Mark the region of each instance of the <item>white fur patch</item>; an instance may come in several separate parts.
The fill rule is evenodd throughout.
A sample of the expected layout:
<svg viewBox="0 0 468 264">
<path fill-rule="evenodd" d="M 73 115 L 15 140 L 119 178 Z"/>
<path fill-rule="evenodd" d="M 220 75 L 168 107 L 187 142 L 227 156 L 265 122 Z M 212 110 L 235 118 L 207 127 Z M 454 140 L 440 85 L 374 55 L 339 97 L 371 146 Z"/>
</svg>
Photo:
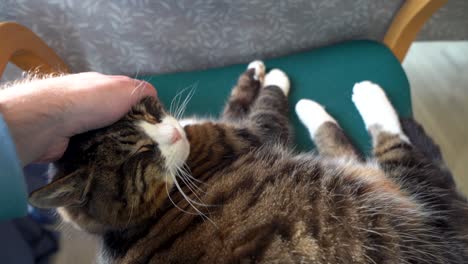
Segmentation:
<svg viewBox="0 0 468 264">
<path fill-rule="evenodd" d="M 337 123 L 335 119 L 326 112 L 323 106 L 314 101 L 306 99 L 302 99 L 296 104 L 295 109 L 298 116 L 301 121 L 308 130 L 313 138 L 317 130 L 320 126 L 326 122 L 332 122 Z"/>
<path fill-rule="evenodd" d="M 265 66 L 263 62 L 264 61 L 256 60 L 252 62 L 247 66 L 247 69 L 254 69 L 255 71 L 254 75 L 254 79 L 259 81 L 262 83 L 264 82 L 265 74 Z"/>
<path fill-rule="evenodd" d="M 202 122 L 201 120 L 198 120 L 194 118 L 185 118 L 181 120 L 179 120 L 179 124 L 183 127 L 185 127 L 185 126 L 199 123 L 203 123 Z"/>
<path fill-rule="evenodd" d="M 379 126 L 383 131 L 399 135 L 403 140 L 408 140 L 406 136 L 403 134 L 397 113 L 383 90 L 380 86 L 369 81 L 363 81 L 354 85 L 352 99 L 364 122 L 367 129 L 373 126 Z"/>
<path fill-rule="evenodd" d="M 175 173 L 176 169 L 182 166 L 185 162 L 188 157 L 190 150 L 190 146 L 186 136 L 185 132 L 176 119 L 170 116 L 167 116 L 163 118 L 161 123 L 157 124 L 151 124 L 147 122 L 140 120 L 138 124 L 146 134 L 153 140 L 157 143 L 160 150 L 166 161 L 166 166 L 170 171 Z M 174 128 L 181 134 L 181 139 L 173 143 Z"/>
<path fill-rule="evenodd" d="M 278 69 L 272 69 L 265 77 L 264 87 L 271 86 L 269 85 L 277 86 L 281 89 L 286 96 L 289 94 L 290 86 L 290 82 L 288 76 L 282 71 Z"/>
</svg>

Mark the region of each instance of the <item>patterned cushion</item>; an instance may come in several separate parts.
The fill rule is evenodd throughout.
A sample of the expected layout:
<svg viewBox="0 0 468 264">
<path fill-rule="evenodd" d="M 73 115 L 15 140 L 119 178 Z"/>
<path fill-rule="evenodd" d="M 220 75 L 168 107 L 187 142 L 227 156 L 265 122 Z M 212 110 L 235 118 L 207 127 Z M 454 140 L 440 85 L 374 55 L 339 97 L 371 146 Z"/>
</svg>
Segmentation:
<svg viewBox="0 0 468 264">
<path fill-rule="evenodd" d="M 203 69 L 247 62 L 259 57 L 265 58 L 278 56 L 352 39 L 369 39 L 381 42 L 396 12 L 406 0 L 283 0 L 279 1 L 265 0 L 160 0 L 103 1 L 89 0 L 72 1 L 54 0 L 2 0 L 0 4 L 0 20 L 10 20 L 15 21 L 31 29 L 50 45 L 71 68 L 73 72 L 94 70 L 105 73 L 134 75 L 144 73 L 152 74 Z"/>
<path fill-rule="evenodd" d="M 381 85 L 386 91 L 397 110 L 401 115 L 406 117 L 411 116 L 411 101 L 408 80 L 401 65 L 388 48 L 376 42 L 368 41 L 353 41 L 265 61 L 267 68 L 281 68 L 289 75 L 292 85 L 290 97 L 290 113 L 294 126 L 298 150 L 309 150 L 313 147 L 308 134 L 299 122 L 293 110 L 298 100 L 302 98 L 309 98 L 315 100 L 324 105 L 329 112 L 334 116 L 359 148 L 369 154 L 370 146 L 370 141 L 361 119 L 351 100 L 352 88 L 355 83 L 364 80 L 370 80 Z M 239 75 L 245 70 L 246 65 L 242 64 L 222 68 L 200 71 L 150 76 L 141 77 L 150 82 L 157 88 L 159 96 L 168 108 L 175 95 L 187 88 L 182 98 L 193 88 L 194 94 L 188 105 L 185 116 L 196 114 L 202 116 L 218 116 Z"/>
</svg>

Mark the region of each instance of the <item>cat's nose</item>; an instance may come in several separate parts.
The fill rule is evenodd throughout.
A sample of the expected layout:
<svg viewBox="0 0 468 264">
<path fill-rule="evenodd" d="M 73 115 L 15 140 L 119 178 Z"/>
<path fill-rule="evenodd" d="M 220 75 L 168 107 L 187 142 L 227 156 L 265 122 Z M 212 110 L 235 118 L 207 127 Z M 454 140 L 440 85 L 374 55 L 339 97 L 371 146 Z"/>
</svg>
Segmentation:
<svg viewBox="0 0 468 264">
<path fill-rule="evenodd" d="M 182 138 L 181 134 L 177 128 L 173 128 L 173 131 L 171 139 L 171 143 L 173 144 L 180 140 Z"/>
</svg>

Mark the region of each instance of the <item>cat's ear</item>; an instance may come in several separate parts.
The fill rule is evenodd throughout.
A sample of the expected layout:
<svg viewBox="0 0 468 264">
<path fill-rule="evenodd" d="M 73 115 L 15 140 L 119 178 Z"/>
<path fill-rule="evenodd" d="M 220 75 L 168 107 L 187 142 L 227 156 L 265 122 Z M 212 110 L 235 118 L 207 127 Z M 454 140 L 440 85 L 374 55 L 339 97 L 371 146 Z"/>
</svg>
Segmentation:
<svg viewBox="0 0 468 264">
<path fill-rule="evenodd" d="M 37 190 L 32 193 L 29 198 L 30 205 L 40 208 L 53 208 L 65 206 L 76 205 L 84 202 L 85 194 L 87 187 L 88 178 L 84 171 L 76 171 L 64 177 L 60 178 Z"/>
</svg>

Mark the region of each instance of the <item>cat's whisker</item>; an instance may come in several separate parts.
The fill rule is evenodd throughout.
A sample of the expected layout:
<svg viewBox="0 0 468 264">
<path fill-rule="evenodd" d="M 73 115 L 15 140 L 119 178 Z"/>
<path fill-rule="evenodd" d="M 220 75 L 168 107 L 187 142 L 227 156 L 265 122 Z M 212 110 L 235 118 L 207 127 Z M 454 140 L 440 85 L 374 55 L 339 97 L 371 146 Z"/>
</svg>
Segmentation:
<svg viewBox="0 0 468 264">
<path fill-rule="evenodd" d="M 200 215 L 197 213 L 193 213 L 185 210 L 177 205 L 178 204 L 174 202 L 170 195 L 169 188 L 167 186 L 167 174 L 166 176 L 165 187 L 167 195 L 172 204 L 178 209 L 183 212 L 191 215 Z"/>
<path fill-rule="evenodd" d="M 191 173 L 186 170 L 184 166 L 178 168 L 179 173 L 189 181 L 200 190 L 202 190 L 201 188 L 197 186 L 194 182 L 201 183 L 199 184 L 204 184 L 203 182 L 197 179 L 191 175 Z"/>
<path fill-rule="evenodd" d="M 145 83 L 141 82 L 140 81 L 137 85 L 135 80 L 135 88 L 132 90 L 131 95 L 132 96 L 136 93 L 141 93 L 143 89 L 142 89 L 145 85 Z M 138 97 L 141 94 L 137 94 Z"/>
<path fill-rule="evenodd" d="M 191 204 L 193 203 L 199 205 L 203 205 L 193 200 L 185 194 L 182 189 L 178 183 L 177 179 L 177 175 L 179 168 L 180 167 L 176 167 L 172 173 L 171 171 L 171 177 L 173 178 L 173 182 L 175 183 L 177 188 L 187 202 L 197 211 L 199 210 L 193 206 L 195 205 Z M 190 187 L 186 184 L 189 188 L 191 191 L 195 193 Z M 171 202 L 173 202 L 169 195 L 169 192 L 168 195 L 171 200 Z M 166 190 L 167 188 L 167 183 L 166 185 Z M 166 177 L 167 179 L 167 174 Z M 171 161 L 170 163 L 172 163 Z M 179 209 L 181 209 L 180 207 Z M 183 211 L 185 211 L 184 209 Z M 184 182 L 185 184 L 185 181 Z"/>
<path fill-rule="evenodd" d="M 194 94 L 197 86 L 197 84 L 192 85 L 188 86 L 177 93 L 172 100 L 170 105 L 169 112 L 172 115 L 177 119 L 180 119 L 185 111 L 189 101 L 190 101 Z M 183 100 L 182 102 L 181 102 L 183 94 L 188 90 L 189 88 L 190 90 L 187 95 Z"/>
<path fill-rule="evenodd" d="M 134 79 L 137 79 L 140 72 L 140 68 L 137 68 L 136 73 Z"/>
<path fill-rule="evenodd" d="M 141 87 L 143 83 L 142 82 L 138 82 L 136 79 L 138 78 L 139 70 L 138 68 L 135 75 L 136 76 L 132 79 L 134 79 L 134 85 L 135 87 L 131 94 L 132 96 L 140 87 L 140 85 Z"/>
<path fill-rule="evenodd" d="M 217 227 L 216 223 L 212 220 L 204 213 L 197 208 L 196 205 L 205 206 L 207 205 L 200 203 L 199 203 L 190 198 L 183 190 L 179 183 L 175 174 L 170 175 L 173 177 L 173 181 L 176 187 L 181 194 L 184 198 L 189 204 L 197 213 L 196 215 L 198 215 L 205 219 L 206 219 L 212 223 L 213 225 Z M 181 208 L 177 206 L 170 197 L 172 203 L 178 208 L 180 209 Z M 166 190 L 167 188 L 167 183 L 166 185 Z M 184 212 L 186 211 L 184 210 L 183 210 Z"/>
<path fill-rule="evenodd" d="M 181 192 L 185 199 L 189 199 L 186 201 L 191 202 L 197 205 L 199 205 L 204 207 L 208 207 L 208 205 L 201 203 L 201 199 L 198 196 L 196 192 L 194 192 L 194 191 L 186 181 L 184 178 L 180 178 L 194 194 L 200 202 L 198 202 L 189 197 L 182 189 L 177 181 L 177 174 L 174 174 L 174 181 L 178 187 L 179 191 Z"/>
<path fill-rule="evenodd" d="M 189 94 L 186 98 L 184 102 L 184 107 L 182 113 L 182 115 L 185 111 L 188 104 L 191 100 L 195 94 L 197 90 L 198 86 L 198 83 L 195 83 L 193 87 Z"/>
<path fill-rule="evenodd" d="M 192 98 L 195 93 L 195 92 L 197 88 L 198 84 L 194 84 L 184 100 L 181 105 L 177 113 L 176 114 L 176 119 L 180 119 L 183 115 L 189 102 Z"/>
<path fill-rule="evenodd" d="M 201 201 L 201 200 L 198 193 L 199 192 L 206 194 L 207 193 L 191 181 L 188 177 L 184 176 L 184 172 L 183 172 L 179 170 L 179 173 L 181 174 L 178 174 L 182 180 L 187 186 L 194 194 L 199 201 Z M 205 205 L 203 206 L 207 206 L 209 205 Z"/>
<path fill-rule="evenodd" d="M 191 180 L 196 181 L 198 183 L 203 184 L 205 185 L 206 183 L 192 176 L 190 170 L 189 166 L 186 164 L 184 164 L 181 168 Z"/>
<path fill-rule="evenodd" d="M 198 194 L 196 190 L 192 187 L 190 185 L 187 181 L 182 178 L 181 178 L 182 180 L 190 191 L 194 195 L 197 200 L 201 202 L 201 199 Z M 195 201 L 193 202 L 198 204 L 196 205 L 201 205 L 206 206 L 201 203 L 199 203 Z"/>
<path fill-rule="evenodd" d="M 196 195 L 197 199 L 198 198 L 198 194 L 199 188 L 195 185 L 189 181 L 184 177 L 182 175 L 178 175 L 175 177 L 180 177 L 180 178 L 190 190 L 192 192 Z"/>
<path fill-rule="evenodd" d="M 176 168 L 177 174 L 174 175 L 182 177 L 184 178 L 192 185 L 197 189 L 203 193 L 205 193 L 196 183 L 202 184 L 206 184 L 205 183 L 197 179 L 191 175 L 191 172 L 189 167 L 184 163 L 183 165 L 179 166 Z"/>
<path fill-rule="evenodd" d="M 170 113 L 174 116 L 175 110 L 177 110 L 180 103 L 180 99 L 182 95 L 186 90 L 190 88 L 190 86 L 187 86 L 178 92 L 173 98 L 170 105 L 169 112 Z"/>
<path fill-rule="evenodd" d="M 173 114 L 176 118 L 176 113 L 178 110 L 180 106 L 180 101 L 182 97 L 183 93 L 185 93 L 186 90 L 190 88 L 188 87 L 190 86 L 186 87 L 179 92 L 177 94 L 174 98 L 173 100 L 174 104 L 174 108 L 172 109 L 171 114 Z"/>
</svg>

